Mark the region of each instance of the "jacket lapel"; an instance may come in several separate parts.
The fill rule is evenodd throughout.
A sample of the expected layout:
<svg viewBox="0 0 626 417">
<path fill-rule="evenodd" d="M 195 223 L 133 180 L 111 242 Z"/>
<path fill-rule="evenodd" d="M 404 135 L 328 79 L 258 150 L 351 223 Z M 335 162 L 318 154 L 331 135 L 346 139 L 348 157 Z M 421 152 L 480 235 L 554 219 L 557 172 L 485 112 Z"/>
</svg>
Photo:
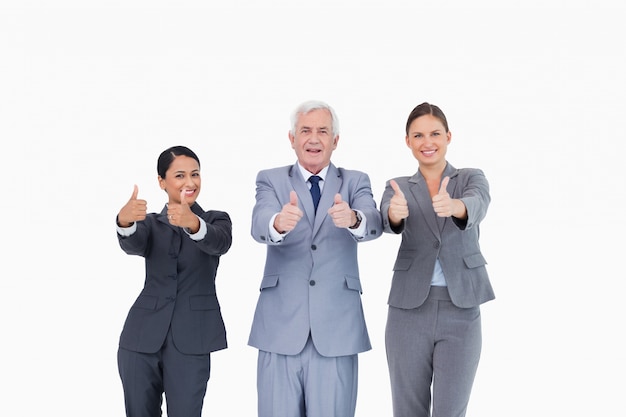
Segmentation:
<svg viewBox="0 0 626 417">
<path fill-rule="evenodd" d="M 409 179 L 411 193 L 420 209 L 426 223 L 436 237 L 440 237 L 444 226 L 448 219 L 437 216 L 432 206 L 432 199 L 425 180 L 419 171 L 414 176 Z M 446 189 L 450 197 L 454 196 L 454 192 L 457 184 L 456 178 L 458 174 L 458 170 L 448 163 L 446 166 L 442 175 L 442 179 L 447 176 L 451 178 Z"/>
<path fill-rule="evenodd" d="M 341 172 L 331 163 L 329 166 L 322 191 L 320 201 L 315 219 L 313 231 L 313 237 L 317 233 L 326 217 L 328 216 L 328 210 L 334 205 L 334 196 L 339 192 L 342 182 Z"/>
<path fill-rule="evenodd" d="M 290 180 L 292 189 L 295 190 L 298 197 L 298 204 L 303 210 L 311 226 L 314 224 L 315 214 L 311 193 L 306 182 L 309 179 L 304 179 L 296 165 L 294 163 L 289 172 Z"/>
<path fill-rule="evenodd" d="M 425 180 L 419 171 L 414 176 L 409 179 L 411 193 L 413 197 L 420 209 L 420 211 L 426 223 L 435 236 L 440 237 L 440 232 L 437 223 L 437 217 L 433 210 L 431 197 Z"/>
</svg>

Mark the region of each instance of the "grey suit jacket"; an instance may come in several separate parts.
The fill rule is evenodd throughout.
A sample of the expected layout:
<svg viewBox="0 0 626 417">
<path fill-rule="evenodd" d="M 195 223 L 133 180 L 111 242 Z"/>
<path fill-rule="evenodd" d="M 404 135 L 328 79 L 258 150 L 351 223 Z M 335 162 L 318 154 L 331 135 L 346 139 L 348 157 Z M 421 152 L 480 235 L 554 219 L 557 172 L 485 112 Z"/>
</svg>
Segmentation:
<svg viewBox="0 0 626 417">
<path fill-rule="evenodd" d="M 202 240 L 194 241 L 178 227 L 171 225 L 167 219 L 167 207 L 159 213 L 149 213 L 145 220 L 137 222 L 137 230 L 133 235 L 126 237 L 117 234 L 120 246 L 127 254 L 145 257 L 145 277 L 144 286 L 129 312 L 120 337 L 119 347 L 137 352 L 154 353 L 161 348 L 170 329 L 177 349 L 184 354 L 205 354 L 227 347 L 226 332 L 216 292 L 215 282 L 220 256 L 228 251 L 232 242 L 232 226 L 230 216 L 225 212 L 212 210 L 206 212 L 195 202 L 190 209 L 206 222 L 207 234 Z"/>
<path fill-rule="evenodd" d="M 374 200 L 368 175 L 362 172 L 337 168 L 331 164 L 325 181 L 316 217 L 310 192 L 304 179 L 295 165 L 259 171 L 256 181 L 256 203 L 253 209 L 251 233 L 254 240 L 267 245 L 266 262 L 248 344 L 264 351 L 290 355 L 297 354 L 302 350 L 310 334 L 319 353 L 330 357 L 354 354 L 371 349 L 360 297 L 362 291 L 357 260 L 357 243 L 378 238 L 382 232 L 382 221 Z M 360 210 L 367 220 L 367 233 L 362 239 L 356 239 L 349 230 L 335 226 L 327 211 L 334 203 L 335 193 L 340 193 L 351 208 Z M 305 213 L 294 229 L 278 244 L 269 239 L 269 221 L 288 202 L 291 190 L 297 191 L 299 208 Z"/>
<path fill-rule="evenodd" d="M 467 219 L 441 218 L 435 214 L 426 181 L 419 171 L 411 177 L 399 177 L 395 179 L 404 194 L 409 206 L 409 215 L 397 229 L 392 228 L 387 215 L 391 198 L 394 193 L 388 180 L 380 206 L 385 233 L 403 234 L 394 267 L 393 279 L 388 302 L 391 306 L 408 309 L 418 307 L 427 299 L 436 259 L 439 258 L 446 280 L 451 299 L 456 306 L 464 308 L 476 306 L 495 298 L 488 276 L 486 268 L 487 263 L 481 252 L 479 244 L 479 225 L 485 216 L 490 202 L 489 185 L 482 171 L 478 169 L 456 169 L 448 163 L 441 178 L 449 175 L 450 179 L 447 190 L 451 197 L 462 200 L 467 210 Z"/>
</svg>

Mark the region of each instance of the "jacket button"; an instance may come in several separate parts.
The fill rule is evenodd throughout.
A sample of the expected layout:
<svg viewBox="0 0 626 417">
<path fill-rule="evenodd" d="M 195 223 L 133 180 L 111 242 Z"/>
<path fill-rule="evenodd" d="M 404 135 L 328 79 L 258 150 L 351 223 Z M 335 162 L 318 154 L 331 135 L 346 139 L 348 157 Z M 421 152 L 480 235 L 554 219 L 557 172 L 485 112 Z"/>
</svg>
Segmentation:
<svg viewBox="0 0 626 417">
<path fill-rule="evenodd" d="M 311 245 L 311 249 L 314 250 L 316 250 L 316 245 Z"/>
<path fill-rule="evenodd" d="M 437 241 L 436 241 L 433 246 L 435 247 L 433 248 L 437 248 L 436 249 L 440 247 L 440 243 Z"/>
<path fill-rule="evenodd" d="M 310 286 L 315 286 L 316 283 L 315 280 L 312 280 L 309 282 Z"/>
</svg>

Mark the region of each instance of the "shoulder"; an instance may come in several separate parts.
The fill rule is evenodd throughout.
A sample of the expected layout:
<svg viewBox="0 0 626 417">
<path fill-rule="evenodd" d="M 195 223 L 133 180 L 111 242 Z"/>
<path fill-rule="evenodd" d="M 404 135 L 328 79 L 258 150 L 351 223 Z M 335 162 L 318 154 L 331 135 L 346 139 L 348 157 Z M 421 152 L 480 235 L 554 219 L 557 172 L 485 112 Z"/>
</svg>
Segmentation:
<svg viewBox="0 0 626 417">
<path fill-rule="evenodd" d="M 459 168 L 461 169 L 456 169 L 455 174 L 452 176 L 456 176 L 460 178 L 458 179 L 467 179 L 479 177 L 485 177 L 484 171 L 478 168 Z"/>
<path fill-rule="evenodd" d="M 207 222 L 210 222 L 221 219 L 230 221 L 230 217 L 227 212 L 218 210 L 209 210 L 205 211 L 196 201 L 191 207 L 192 212 L 197 215 L 203 219 Z"/>
<path fill-rule="evenodd" d="M 285 166 L 272 168 L 260 170 L 257 175 L 257 177 L 271 177 L 284 175 L 289 174 L 290 170 L 295 166 L 293 165 L 287 165 Z"/>
<path fill-rule="evenodd" d="M 338 167 L 337 169 L 336 167 L 339 176 L 350 178 L 360 178 L 362 177 L 369 178 L 369 175 L 363 171 L 351 169 L 347 169 L 342 167 Z"/>
</svg>

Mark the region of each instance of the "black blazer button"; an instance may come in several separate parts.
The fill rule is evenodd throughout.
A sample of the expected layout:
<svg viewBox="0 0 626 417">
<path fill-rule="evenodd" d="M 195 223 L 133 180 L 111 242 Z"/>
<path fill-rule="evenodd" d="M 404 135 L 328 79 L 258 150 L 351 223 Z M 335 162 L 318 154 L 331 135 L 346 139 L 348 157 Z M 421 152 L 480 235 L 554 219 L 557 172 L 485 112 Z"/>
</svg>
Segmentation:
<svg viewBox="0 0 626 417">
<path fill-rule="evenodd" d="M 437 248 L 436 249 L 440 247 L 440 242 L 436 241 L 433 246 L 435 247 L 433 248 Z"/>
<path fill-rule="evenodd" d="M 310 286 L 315 286 L 316 283 L 315 280 L 312 280 L 309 282 Z"/>
<path fill-rule="evenodd" d="M 311 249 L 314 250 L 316 250 L 316 245 L 311 245 Z"/>
</svg>

